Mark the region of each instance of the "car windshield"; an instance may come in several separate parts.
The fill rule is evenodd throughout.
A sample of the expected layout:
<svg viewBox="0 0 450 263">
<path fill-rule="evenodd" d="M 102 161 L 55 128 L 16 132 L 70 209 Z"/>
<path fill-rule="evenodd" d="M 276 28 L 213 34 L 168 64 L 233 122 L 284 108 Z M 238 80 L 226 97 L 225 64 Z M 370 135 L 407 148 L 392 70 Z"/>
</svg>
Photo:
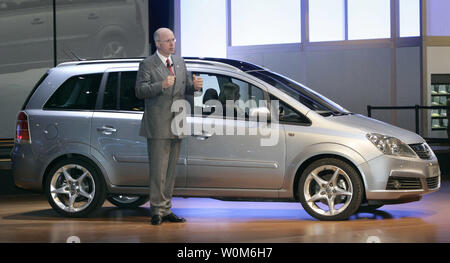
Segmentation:
<svg viewBox="0 0 450 263">
<path fill-rule="evenodd" d="M 269 84 L 292 97 L 310 109 L 324 116 L 335 116 L 353 114 L 345 109 L 344 108 L 323 96 L 316 92 L 290 79 L 278 74 L 268 71 L 260 70 L 255 71 L 251 71 L 245 72 Z"/>
</svg>

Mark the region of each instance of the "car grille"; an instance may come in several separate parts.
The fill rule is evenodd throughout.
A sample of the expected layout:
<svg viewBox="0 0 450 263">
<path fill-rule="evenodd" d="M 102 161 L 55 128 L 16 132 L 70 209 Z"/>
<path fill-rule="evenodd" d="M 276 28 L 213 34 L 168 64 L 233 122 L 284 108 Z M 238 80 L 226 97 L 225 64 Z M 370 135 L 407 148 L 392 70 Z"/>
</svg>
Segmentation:
<svg viewBox="0 0 450 263">
<path fill-rule="evenodd" d="M 414 151 L 421 159 L 430 159 L 431 157 L 431 152 L 429 148 L 426 144 L 422 143 L 423 144 L 411 144 L 409 145 Z"/>
<path fill-rule="evenodd" d="M 430 189 L 433 189 L 438 187 L 439 183 L 439 176 L 435 176 L 437 177 L 426 178 L 427 187 Z"/>
<path fill-rule="evenodd" d="M 396 177 L 390 177 L 387 184 L 387 190 L 415 190 L 422 189 L 422 186 L 419 178 Z"/>
</svg>

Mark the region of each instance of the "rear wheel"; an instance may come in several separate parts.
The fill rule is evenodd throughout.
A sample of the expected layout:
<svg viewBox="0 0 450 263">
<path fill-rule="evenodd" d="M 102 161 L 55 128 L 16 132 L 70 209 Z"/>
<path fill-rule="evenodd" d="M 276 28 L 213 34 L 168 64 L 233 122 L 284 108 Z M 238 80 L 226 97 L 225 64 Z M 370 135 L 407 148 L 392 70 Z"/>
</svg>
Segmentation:
<svg viewBox="0 0 450 263">
<path fill-rule="evenodd" d="M 103 177 L 97 171 L 93 165 L 86 161 L 72 158 L 68 158 L 61 161 L 57 162 L 49 172 L 46 180 L 45 187 L 47 197 L 50 204 L 55 211 L 64 216 L 69 217 L 84 217 L 101 207 L 105 201 L 106 195 L 106 186 Z"/>
<path fill-rule="evenodd" d="M 144 204 L 148 202 L 149 198 L 148 196 L 133 196 L 117 194 L 114 194 L 107 197 L 107 200 L 111 203 L 118 207 L 123 208 L 137 208 Z"/>
<path fill-rule="evenodd" d="M 301 176 L 298 186 L 299 198 L 304 209 L 312 216 L 320 220 L 345 220 L 357 211 L 362 201 L 363 191 L 363 184 L 359 175 L 355 169 L 347 163 L 341 160 L 333 158 L 327 158 L 318 160 L 309 165 Z"/>
</svg>

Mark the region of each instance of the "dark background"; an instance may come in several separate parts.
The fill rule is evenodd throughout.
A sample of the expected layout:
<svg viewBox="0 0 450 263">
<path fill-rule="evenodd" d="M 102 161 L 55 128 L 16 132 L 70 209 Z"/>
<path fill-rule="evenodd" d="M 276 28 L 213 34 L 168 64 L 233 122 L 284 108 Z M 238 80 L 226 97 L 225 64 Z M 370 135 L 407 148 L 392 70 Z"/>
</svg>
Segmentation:
<svg viewBox="0 0 450 263">
<path fill-rule="evenodd" d="M 149 30 L 150 34 L 149 38 L 149 42 L 151 46 L 151 53 L 155 53 L 156 49 L 153 39 L 153 32 L 160 27 L 164 27 L 169 28 L 173 30 L 174 28 L 174 0 L 167 1 L 155 0 L 149 0 Z"/>
</svg>

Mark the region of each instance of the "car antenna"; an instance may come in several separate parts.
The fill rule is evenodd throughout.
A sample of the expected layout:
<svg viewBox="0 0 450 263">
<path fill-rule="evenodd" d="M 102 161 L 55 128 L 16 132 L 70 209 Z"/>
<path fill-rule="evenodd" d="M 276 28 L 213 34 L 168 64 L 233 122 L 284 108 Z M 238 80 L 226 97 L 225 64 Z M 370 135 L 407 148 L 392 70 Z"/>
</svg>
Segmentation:
<svg viewBox="0 0 450 263">
<path fill-rule="evenodd" d="M 79 61 L 83 61 L 87 59 L 80 58 L 74 51 L 63 44 L 62 44 L 63 46 L 62 51 L 67 55 L 65 56 L 71 57 L 71 56 L 76 58 Z"/>
</svg>

